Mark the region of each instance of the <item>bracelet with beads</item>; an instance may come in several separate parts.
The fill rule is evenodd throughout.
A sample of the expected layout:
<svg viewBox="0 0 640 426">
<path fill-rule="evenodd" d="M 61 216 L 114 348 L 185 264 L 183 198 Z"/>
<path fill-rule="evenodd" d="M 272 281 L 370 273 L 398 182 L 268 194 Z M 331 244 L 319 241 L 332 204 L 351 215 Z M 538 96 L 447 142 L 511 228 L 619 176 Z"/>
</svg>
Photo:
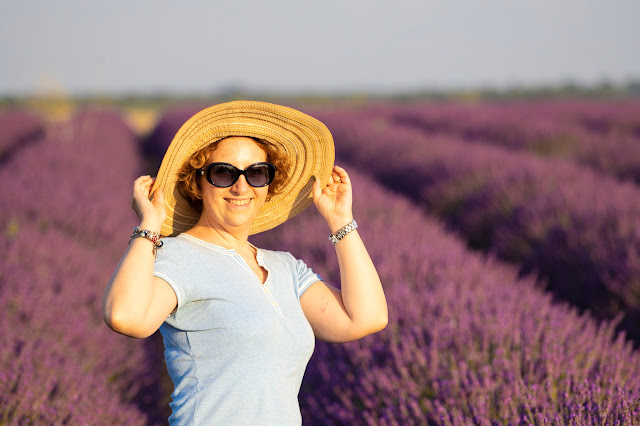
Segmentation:
<svg viewBox="0 0 640 426">
<path fill-rule="evenodd" d="M 132 234 L 130 238 L 130 242 L 136 238 L 144 238 L 150 241 L 154 245 L 153 251 L 154 257 L 156 254 L 158 249 L 163 246 L 163 241 L 161 241 L 160 236 L 158 232 L 140 228 L 141 227 L 135 227 Z"/>
</svg>

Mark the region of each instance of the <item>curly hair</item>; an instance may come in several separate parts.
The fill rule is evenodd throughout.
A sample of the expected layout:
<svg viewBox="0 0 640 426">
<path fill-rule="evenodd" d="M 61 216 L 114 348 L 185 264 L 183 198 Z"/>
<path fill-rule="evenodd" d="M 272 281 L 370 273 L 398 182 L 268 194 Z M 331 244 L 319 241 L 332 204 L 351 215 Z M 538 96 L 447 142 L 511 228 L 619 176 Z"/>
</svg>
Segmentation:
<svg viewBox="0 0 640 426">
<path fill-rule="evenodd" d="M 203 205 L 202 200 L 202 191 L 199 177 L 198 170 L 205 167 L 207 160 L 217 147 L 220 141 L 227 138 L 223 138 L 195 152 L 187 159 L 178 172 L 177 185 L 179 191 L 194 209 L 201 213 Z M 267 141 L 258 138 L 250 137 L 266 153 L 267 157 L 266 161 L 275 165 L 277 171 L 273 181 L 268 188 L 267 200 L 279 192 L 288 180 L 290 167 L 291 166 L 289 158 L 283 151 L 279 150 L 272 144 Z"/>
</svg>

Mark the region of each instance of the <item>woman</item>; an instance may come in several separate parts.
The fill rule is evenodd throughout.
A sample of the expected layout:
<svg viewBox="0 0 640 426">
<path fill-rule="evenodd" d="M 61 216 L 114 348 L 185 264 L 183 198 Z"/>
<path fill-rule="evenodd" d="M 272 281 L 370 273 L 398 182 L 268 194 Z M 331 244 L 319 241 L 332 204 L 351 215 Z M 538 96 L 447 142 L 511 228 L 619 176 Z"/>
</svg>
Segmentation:
<svg viewBox="0 0 640 426">
<path fill-rule="evenodd" d="M 352 214 L 352 187 L 347 171 L 334 165 L 333 138 L 322 123 L 296 110 L 261 102 L 239 101 L 213 106 L 197 113 L 180 128 L 166 153 L 156 179 L 144 175 L 135 181 L 132 204 L 142 223 L 134 231 L 129 246 L 106 289 L 103 304 L 104 321 L 115 331 L 139 339 L 162 330 L 168 371 L 174 383 L 170 424 L 301 424 L 301 416 L 297 398 L 304 370 L 313 351 L 314 337 L 335 343 L 351 341 L 383 329 L 387 323 L 387 306 L 378 274 L 356 229 Z M 271 229 L 301 211 L 312 202 L 328 224 L 340 266 L 341 291 L 329 285 L 301 261 L 287 253 L 258 249 L 248 241 L 249 235 Z"/>
</svg>

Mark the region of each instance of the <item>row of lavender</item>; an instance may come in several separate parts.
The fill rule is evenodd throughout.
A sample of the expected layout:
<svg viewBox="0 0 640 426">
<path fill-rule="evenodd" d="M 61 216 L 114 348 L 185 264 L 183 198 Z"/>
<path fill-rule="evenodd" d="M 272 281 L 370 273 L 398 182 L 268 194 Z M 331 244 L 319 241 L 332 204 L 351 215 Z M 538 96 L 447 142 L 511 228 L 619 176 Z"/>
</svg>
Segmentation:
<svg viewBox="0 0 640 426">
<path fill-rule="evenodd" d="M 45 127 L 42 121 L 31 116 L 14 112 L 0 117 L 2 138 L 0 176 L 5 185 L 0 186 L 0 243 L 4 249 L 0 261 L 0 332 L 3 344 L 0 348 L 0 424 L 147 424 L 155 418 L 146 413 L 158 413 L 166 420 L 166 413 L 157 408 L 166 405 L 166 392 L 157 391 L 164 368 L 161 357 L 152 355 L 157 349 L 152 342 L 137 341 L 112 333 L 103 323 L 100 312 L 103 289 L 126 245 L 129 228 L 136 222 L 128 208 L 132 180 L 140 168 L 136 139 L 119 115 L 113 112 L 90 111 L 78 115 L 72 122 Z"/>
<path fill-rule="evenodd" d="M 383 189 L 346 164 L 351 173 L 356 195 L 354 213 L 359 221 L 359 229 L 379 270 L 389 300 L 390 324 L 383 332 L 349 344 L 318 343 L 304 379 L 300 398 L 305 421 L 314 424 L 636 424 L 640 416 L 640 356 L 620 334 L 614 341 L 614 323 L 598 323 L 565 305 L 554 304 L 530 278 L 518 278 L 516 269 L 468 251 L 462 242 L 445 233 L 439 222 L 423 217 L 418 207 Z M 326 280 L 336 283 L 339 275 L 332 246 L 324 243 L 328 228 L 313 208 L 272 231 L 254 236 L 253 241 L 260 246 L 289 250 L 317 269 Z"/>
<path fill-rule="evenodd" d="M 546 281 L 555 294 L 581 308 L 589 309 L 600 318 L 612 318 L 621 313 L 625 314 L 621 325 L 635 340 L 640 338 L 640 204 L 640 189 L 631 182 L 623 182 L 562 159 L 540 157 L 487 144 L 469 143 L 460 138 L 447 136 L 428 136 L 415 128 L 389 121 L 367 111 L 343 110 L 316 111 L 316 115 L 328 125 L 334 135 L 338 155 L 360 164 L 364 164 L 371 175 L 388 187 L 409 195 L 432 213 L 438 215 L 467 239 L 472 247 L 494 252 L 502 258 L 520 265 L 525 273 L 538 272 Z"/>
<path fill-rule="evenodd" d="M 502 103 L 473 105 L 455 104 L 378 105 L 371 112 L 395 122 L 417 127 L 429 135 L 449 135 L 469 141 L 494 144 L 512 149 L 528 151 L 542 156 L 566 158 L 619 178 L 628 178 L 640 183 L 640 100 L 627 100 L 614 102 L 590 101 L 552 101 L 528 103 Z"/>
<path fill-rule="evenodd" d="M 9 159 L 14 152 L 27 145 L 43 137 L 45 130 L 44 122 L 36 115 L 27 111 L 17 110 L 11 110 L 0 114 L 0 164 Z"/>
</svg>

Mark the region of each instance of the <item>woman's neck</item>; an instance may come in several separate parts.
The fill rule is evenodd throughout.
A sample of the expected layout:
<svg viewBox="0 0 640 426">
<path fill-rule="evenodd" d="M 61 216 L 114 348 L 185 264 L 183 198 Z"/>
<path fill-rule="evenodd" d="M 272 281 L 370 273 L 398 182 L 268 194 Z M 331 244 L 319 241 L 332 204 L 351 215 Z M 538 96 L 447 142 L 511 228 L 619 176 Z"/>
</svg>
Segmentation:
<svg viewBox="0 0 640 426">
<path fill-rule="evenodd" d="M 188 234 L 201 240 L 229 249 L 234 249 L 238 251 L 245 249 L 251 245 L 248 241 L 249 229 L 226 229 L 220 226 L 213 226 L 206 217 L 206 215 L 202 215 L 197 224 L 186 232 Z"/>
</svg>

